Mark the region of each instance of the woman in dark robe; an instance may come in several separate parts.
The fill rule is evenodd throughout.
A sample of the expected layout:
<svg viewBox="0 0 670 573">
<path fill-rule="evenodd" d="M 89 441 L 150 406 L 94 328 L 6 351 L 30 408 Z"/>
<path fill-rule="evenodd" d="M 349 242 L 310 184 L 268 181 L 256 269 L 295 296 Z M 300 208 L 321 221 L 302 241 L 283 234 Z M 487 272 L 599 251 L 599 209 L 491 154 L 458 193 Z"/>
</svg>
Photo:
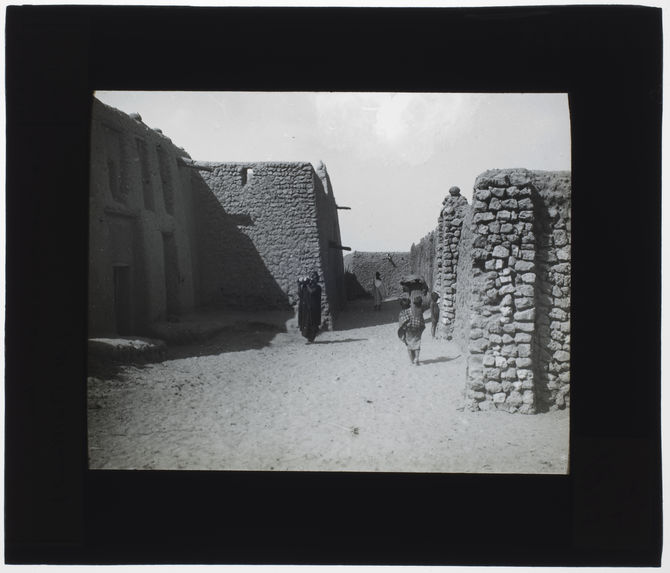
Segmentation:
<svg viewBox="0 0 670 573">
<path fill-rule="evenodd" d="M 309 342 L 313 342 L 315 338 L 321 323 L 321 286 L 318 284 L 319 274 L 314 270 L 309 278 L 303 278 L 298 280 L 299 302 L 299 311 L 298 315 L 299 327 L 302 334 Z"/>
</svg>

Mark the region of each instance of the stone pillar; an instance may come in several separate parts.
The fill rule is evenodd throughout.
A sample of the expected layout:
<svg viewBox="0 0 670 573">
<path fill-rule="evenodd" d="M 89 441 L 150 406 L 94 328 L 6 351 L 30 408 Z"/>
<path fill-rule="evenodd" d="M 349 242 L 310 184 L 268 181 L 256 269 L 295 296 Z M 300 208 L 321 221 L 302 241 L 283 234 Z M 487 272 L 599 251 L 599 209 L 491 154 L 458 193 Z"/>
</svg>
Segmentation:
<svg viewBox="0 0 670 573">
<path fill-rule="evenodd" d="M 468 205 L 467 200 L 461 195 L 459 187 L 451 187 L 448 195 L 443 202 L 443 207 L 438 222 L 436 245 L 436 276 L 434 289 L 439 291 L 441 297 L 439 334 L 449 339 L 452 337 L 456 312 L 455 306 L 457 271 L 459 256 L 459 245 L 461 237 L 463 219 Z"/>
<path fill-rule="evenodd" d="M 506 174 L 488 172 L 476 179 L 471 227 L 472 237 L 473 293 L 466 395 L 466 406 L 472 410 L 502 409 L 509 412 L 532 413 L 536 412 L 533 364 L 535 320 L 535 237 L 533 233 L 534 210 L 529 182 L 518 180 Z"/>
</svg>

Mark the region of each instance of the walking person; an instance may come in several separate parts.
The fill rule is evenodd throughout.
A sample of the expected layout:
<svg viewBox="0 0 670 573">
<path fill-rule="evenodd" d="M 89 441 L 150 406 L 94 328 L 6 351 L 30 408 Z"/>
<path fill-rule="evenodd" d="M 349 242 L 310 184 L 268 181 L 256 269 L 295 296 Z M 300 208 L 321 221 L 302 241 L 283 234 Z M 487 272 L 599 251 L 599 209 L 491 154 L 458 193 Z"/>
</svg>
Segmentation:
<svg viewBox="0 0 670 573">
<path fill-rule="evenodd" d="M 309 277 L 303 277 L 298 280 L 299 303 L 298 316 L 298 320 L 300 331 L 309 343 L 313 342 L 318 332 L 321 322 L 321 288 L 319 284 L 319 275 L 317 271 L 313 271 Z"/>
<path fill-rule="evenodd" d="M 436 292 L 432 292 L 431 297 L 430 309 L 431 317 L 431 332 L 432 338 L 435 338 L 437 325 L 438 325 L 439 317 L 440 312 L 438 302 L 439 296 Z"/>
<path fill-rule="evenodd" d="M 419 359 L 422 333 L 425 329 L 425 321 L 423 317 L 422 300 L 421 296 L 416 296 L 410 309 L 409 299 L 401 299 L 401 305 L 403 308 L 399 315 L 399 324 L 398 335 L 406 345 L 411 363 L 417 366 L 419 365 Z"/>
<path fill-rule="evenodd" d="M 381 310 L 382 302 L 386 295 L 384 285 L 379 272 L 376 272 L 373 281 L 372 289 L 374 300 L 374 310 Z"/>
</svg>

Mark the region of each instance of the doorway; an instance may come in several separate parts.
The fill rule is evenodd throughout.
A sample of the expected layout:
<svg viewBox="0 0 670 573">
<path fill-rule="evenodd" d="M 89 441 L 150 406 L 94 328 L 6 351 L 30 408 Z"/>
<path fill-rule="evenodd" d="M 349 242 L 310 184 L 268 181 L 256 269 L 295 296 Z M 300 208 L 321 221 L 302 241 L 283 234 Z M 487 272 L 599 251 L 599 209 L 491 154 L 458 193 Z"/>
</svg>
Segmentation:
<svg viewBox="0 0 670 573">
<path fill-rule="evenodd" d="M 131 333 L 132 327 L 131 286 L 130 267 L 127 265 L 118 265 L 113 267 L 114 299 L 114 307 L 116 331 L 119 335 L 126 335 Z"/>
<path fill-rule="evenodd" d="M 179 278 L 180 280 L 176 245 L 173 233 L 163 233 L 164 273 L 165 271 L 166 299 L 166 313 L 168 318 L 178 314 L 180 309 L 179 300 Z"/>
</svg>

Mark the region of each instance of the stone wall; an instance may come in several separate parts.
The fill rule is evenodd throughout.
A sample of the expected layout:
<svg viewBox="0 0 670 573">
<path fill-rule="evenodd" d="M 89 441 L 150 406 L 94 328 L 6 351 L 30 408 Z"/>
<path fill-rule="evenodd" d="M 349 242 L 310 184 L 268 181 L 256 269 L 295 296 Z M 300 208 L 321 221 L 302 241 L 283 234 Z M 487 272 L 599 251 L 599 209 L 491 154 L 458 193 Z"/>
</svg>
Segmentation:
<svg viewBox="0 0 670 573">
<path fill-rule="evenodd" d="M 199 234 L 202 297 L 204 303 L 245 308 L 286 309 L 296 305 L 298 297 L 297 279 L 315 269 L 322 279 L 323 293 L 322 312 L 325 325 L 332 329 L 332 316 L 342 306 L 343 268 L 337 213 L 325 166 L 321 165 L 318 174 L 309 163 L 266 163 L 204 163 L 211 171 L 201 171 L 203 185 L 199 187 L 199 218 L 201 222 Z"/>
<path fill-rule="evenodd" d="M 438 333 L 448 338 L 452 337 L 454 329 L 454 322 L 456 318 L 456 300 L 458 287 L 467 288 L 468 281 L 464 278 L 461 282 L 457 281 L 458 268 L 460 257 L 461 245 L 468 244 L 468 241 L 461 241 L 461 235 L 463 231 L 463 219 L 466 215 L 468 206 L 467 200 L 461 195 L 459 187 L 452 187 L 443 202 L 443 206 L 438 221 L 438 227 L 435 233 L 435 251 L 434 290 L 440 294 L 440 323 Z"/>
<path fill-rule="evenodd" d="M 566 172 L 535 172 L 521 169 L 487 171 L 476 179 L 471 207 L 458 195 L 446 198 L 438 229 L 437 266 L 440 286 L 443 292 L 442 314 L 447 323 L 445 329 L 463 349 L 467 356 L 466 407 L 471 410 L 504 410 L 510 412 L 530 413 L 569 406 L 570 376 L 570 174 Z"/>
<path fill-rule="evenodd" d="M 386 288 L 387 297 L 401 296 L 402 292 L 400 281 L 403 276 L 411 272 L 409 252 L 363 252 L 355 251 L 344 256 L 345 270 L 349 276 L 370 295 L 372 290 L 372 283 L 376 272 L 379 272 Z"/>
<path fill-rule="evenodd" d="M 129 116 L 94 99 L 91 126 L 89 221 L 89 333 L 96 336 L 146 332 L 152 322 L 192 309 L 195 303 L 194 273 L 194 217 L 190 186 L 190 174 L 179 167 L 178 158 L 189 158 L 186 154 L 159 131 L 144 124 L 139 116 Z"/>
</svg>

